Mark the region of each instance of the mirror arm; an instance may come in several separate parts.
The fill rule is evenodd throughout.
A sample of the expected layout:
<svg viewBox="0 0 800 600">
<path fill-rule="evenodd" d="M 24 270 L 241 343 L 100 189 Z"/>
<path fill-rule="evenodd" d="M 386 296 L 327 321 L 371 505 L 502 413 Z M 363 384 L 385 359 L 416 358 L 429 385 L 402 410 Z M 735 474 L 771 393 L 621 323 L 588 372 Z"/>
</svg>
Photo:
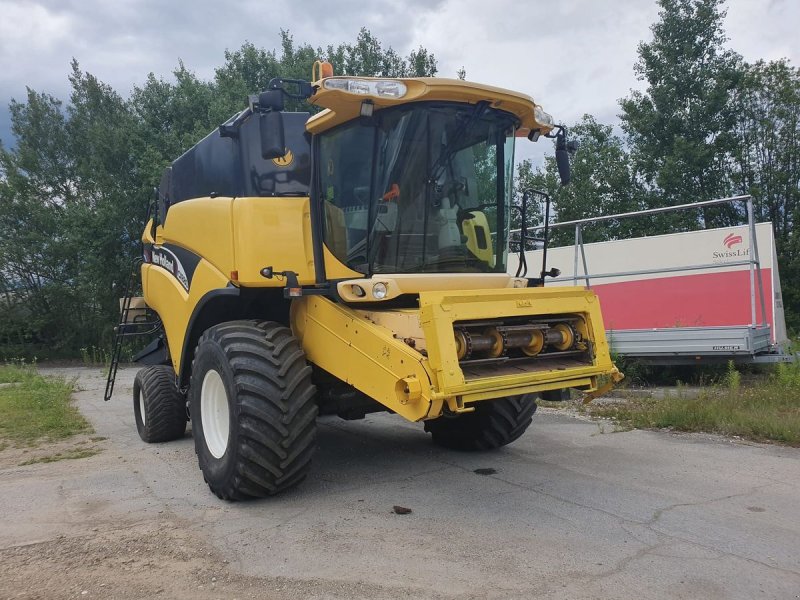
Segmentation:
<svg viewBox="0 0 800 600">
<path fill-rule="evenodd" d="M 267 89 L 270 90 L 279 91 L 288 98 L 303 100 L 307 99 L 316 93 L 318 87 L 305 80 L 277 77 L 270 80 Z M 285 84 L 296 85 L 298 89 L 298 93 L 290 93 L 285 88 Z"/>
<path fill-rule="evenodd" d="M 540 190 L 532 189 L 525 189 L 522 193 L 522 201 L 519 209 L 521 213 L 522 222 L 520 229 L 520 239 L 519 262 L 515 277 L 526 277 L 527 273 L 527 263 L 525 255 L 526 243 L 529 239 L 540 239 L 543 245 L 542 267 L 541 269 L 540 278 L 529 278 L 529 287 L 534 286 L 543 286 L 547 276 L 552 277 L 557 277 L 561 271 L 555 268 L 546 271 L 547 257 L 547 252 L 549 243 L 551 198 L 548 193 Z M 529 238 L 527 235 L 527 205 L 531 196 L 537 196 L 545 199 L 545 209 L 543 229 L 543 238 Z"/>
<path fill-rule="evenodd" d="M 549 229 L 550 211 L 551 199 L 549 194 L 541 192 L 545 199 L 545 212 L 544 225 L 543 240 L 544 238 L 543 247 L 543 252 L 542 263 L 541 278 L 542 286 L 544 286 L 546 273 L 547 253 L 549 242 Z"/>
<path fill-rule="evenodd" d="M 521 211 L 521 224 L 518 266 L 515 277 L 525 277 L 527 274 L 527 263 L 525 254 L 527 233 L 527 205 L 530 193 L 527 189 L 522 191 Z"/>
</svg>

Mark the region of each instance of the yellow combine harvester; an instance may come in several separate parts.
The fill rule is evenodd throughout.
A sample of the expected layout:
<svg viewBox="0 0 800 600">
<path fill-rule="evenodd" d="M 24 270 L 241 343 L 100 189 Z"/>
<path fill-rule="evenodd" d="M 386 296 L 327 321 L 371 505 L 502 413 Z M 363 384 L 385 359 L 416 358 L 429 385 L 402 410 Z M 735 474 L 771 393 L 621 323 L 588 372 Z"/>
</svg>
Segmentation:
<svg viewBox="0 0 800 600">
<path fill-rule="evenodd" d="M 555 138 L 563 180 L 568 180 L 565 132 L 528 95 L 458 80 L 434 78 L 390 79 L 334 76 L 328 63 L 316 64 L 314 82 L 276 79 L 242 111 L 175 161 L 162 178 L 153 215 L 144 232 L 144 263 L 141 269 L 144 299 L 163 325 L 163 335 L 151 347 L 134 385 L 134 407 L 139 434 L 145 442 L 167 441 L 185 434 L 188 408 L 201 469 L 212 491 L 225 500 L 270 495 L 296 484 L 306 475 L 315 445 L 315 419 L 321 413 L 356 419 L 374 411 L 388 411 L 424 425 L 435 443 L 452 449 L 489 450 L 515 441 L 531 423 L 537 393 L 573 388 L 595 392 L 599 380 L 619 377 L 610 358 L 596 295 L 581 288 L 544 287 L 545 271 L 537 279 L 507 274 L 515 136 Z M 284 112 L 284 98 L 303 98 L 323 110 L 315 114 Z"/>
</svg>

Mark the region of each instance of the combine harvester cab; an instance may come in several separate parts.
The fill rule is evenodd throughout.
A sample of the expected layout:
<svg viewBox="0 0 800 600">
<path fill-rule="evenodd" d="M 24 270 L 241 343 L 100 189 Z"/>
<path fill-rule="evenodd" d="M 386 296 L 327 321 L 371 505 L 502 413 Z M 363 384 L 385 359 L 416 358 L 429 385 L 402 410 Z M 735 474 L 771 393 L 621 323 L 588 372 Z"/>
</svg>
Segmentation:
<svg viewBox="0 0 800 600">
<path fill-rule="evenodd" d="M 162 335 L 141 358 L 149 362 L 134 385 L 134 409 L 141 439 L 149 442 L 171 440 L 185 433 L 187 404 L 201 469 L 212 491 L 225 499 L 271 495 L 294 485 L 305 476 L 314 447 L 316 415 L 333 414 L 350 419 L 385 410 L 424 424 L 436 444 L 455 449 L 487 450 L 514 442 L 530 425 L 538 394 L 573 388 L 595 395 L 622 378 L 611 360 L 598 303 L 592 290 L 544 287 L 545 272 L 531 278 L 507 274 L 515 139 L 553 137 L 564 184 L 569 178 L 567 132 L 525 94 L 457 80 L 334 77 L 329 64 L 317 64 L 312 82 L 276 79 L 242 111 L 177 159 L 164 173 L 153 214 L 143 233 L 142 287 L 145 304 L 162 325 Z M 284 112 L 284 98 L 305 99 L 322 110 L 316 114 Z"/>
<path fill-rule="evenodd" d="M 695 364 L 732 361 L 739 363 L 783 362 L 794 358 L 784 351 L 788 343 L 775 244 L 771 223 L 754 223 L 751 196 L 739 196 L 724 199 L 553 224 L 553 228 L 563 228 L 575 232 L 575 245 L 548 249 L 548 262 L 560 266 L 562 273 L 552 284 L 559 286 L 591 288 L 601 300 L 608 340 L 614 353 L 656 364 Z M 676 211 L 690 211 L 721 204 L 744 207 L 748 216 L 746 224 L 738 226 L 583 244 L 583 229 L 594 226 L 602 227 L 604 222 Z M 541 260 L 542 251 L 531 251 L 526 254 L 527 261 Z"/>
</svg>

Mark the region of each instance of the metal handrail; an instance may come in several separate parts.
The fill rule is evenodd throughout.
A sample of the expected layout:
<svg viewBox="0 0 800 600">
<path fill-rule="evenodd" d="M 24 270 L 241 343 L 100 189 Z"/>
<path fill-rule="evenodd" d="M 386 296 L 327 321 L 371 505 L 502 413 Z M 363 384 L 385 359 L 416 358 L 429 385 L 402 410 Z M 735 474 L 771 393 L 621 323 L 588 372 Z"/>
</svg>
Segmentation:
<svg viewBox="0 0 800 600">
<path fill-rule="evenodd" d="M 603 278 L 707 269 L 749 265 L 750 283 L 751 327 L 757 327 L 756 304 L 756 278 L 761 308 L 761 325 L 767 325 L 766 309 L 755 225 L 752 195 L 740 195 L 731 197 L 644 210 L 593 217 L 550 224 L 551 229 L 575 226 L 575 251 L 573 275 L 573 285 L 577 285 L 579 279 L 585 280 L 587 287 L 591 287 L 590 277 Z M 695 209 L 734 202 L 746 202 L 747 222 L 750 240 L 748 260 L 721 264 L 702 264 L 671 268 L 671 267 L 624 272 L 596 274 L 590 276 L 588 271 L 582 231 L 585 224 L 685 210 Z M 583 276 L 578 276 L 579 258 L 583 267 Z M 525 231 L 538 229 L 544 226 L 525 227 Z M 523 228 L 512 230 L 508 233 L 521 233 Z M 526 234 L 520 244 L 529 238 Z"/>
<path fill-rule="evenodd" d="M 684 204 L 629 212 L 610 215 L 606 215 L 552 224 L 551 227 L 563 227 L 592 222 L 597 222 L 625 218 L 636 216 L 641 216 L 664 213 L 683 210 L 693 209 L 739 201 L 746 201 L 751 200 L 751 195 L 742 195 L 725 198 Z"/>
<path fill-rule="evenodd" d="M 590 277 L 596 279 L 618 277 L 624 277 L 634 275 L 655 274 L 709 269 L 712 268 L 726 268 L 747 265 L 751 261 L 735 261 L 737 262 L 716 263 L 712 263 L 675 267 L 669 267 L 621 272 L 616 272 L 596 274 L 592 274 Z M 573 277 L 557 277 L 551 281 L 562 281 L 576 279 Z"/>
<path fill-rule="evenodd" d="M 687 209 L 700 208 L 707 206 L 716 205 L 738 201 L 752 201 L 751 195 L 740 195 L 737 196 L 685 204 L 634 211 L 609 215 L 604 215 L 575 220 L 559 222 L 550 224 L 550 228 L 559 228 L 569 226 L 574 226 L 579 224 L 592 223 L 629 217 L 663 213 Z M 535 229 L 542 228 L 544 225 L 535 225 L 525 229 Z M 520 233 L 522 228 L 509 230 L 509 233 Z"/>
</svg>

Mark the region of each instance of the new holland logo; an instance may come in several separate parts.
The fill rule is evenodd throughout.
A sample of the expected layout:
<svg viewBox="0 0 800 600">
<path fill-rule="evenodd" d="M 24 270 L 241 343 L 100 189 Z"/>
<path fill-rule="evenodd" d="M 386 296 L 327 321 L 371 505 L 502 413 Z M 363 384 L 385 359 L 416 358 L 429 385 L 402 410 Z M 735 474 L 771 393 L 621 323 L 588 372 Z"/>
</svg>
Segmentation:
<svg viewBox="0 0 800 600">
<path fill-rule="evenodd" d="M 286 167 L 290 166 L 293 162 L 294 158 L 292 151 L 287 148 L 283 156 L 273 159 L 272 161 L 276 166 L 281 167 Z"/>
<path fill-rule="evenodd" d="M 152 264 L 163 268 L 175 277 L 187 292 L 189 289 L 189 281 L 184 268 L 180 261 L 175 254 L 166 248 L 153 246 L 152 250 L 151 259 Z"/>
<path fill-rule="evenodd" d="M 743 239 L 741 235 L 730 233 L 724 238 L 723 243 L 730 250 L 734 245 L 742 243 Z"/>
</svg>

